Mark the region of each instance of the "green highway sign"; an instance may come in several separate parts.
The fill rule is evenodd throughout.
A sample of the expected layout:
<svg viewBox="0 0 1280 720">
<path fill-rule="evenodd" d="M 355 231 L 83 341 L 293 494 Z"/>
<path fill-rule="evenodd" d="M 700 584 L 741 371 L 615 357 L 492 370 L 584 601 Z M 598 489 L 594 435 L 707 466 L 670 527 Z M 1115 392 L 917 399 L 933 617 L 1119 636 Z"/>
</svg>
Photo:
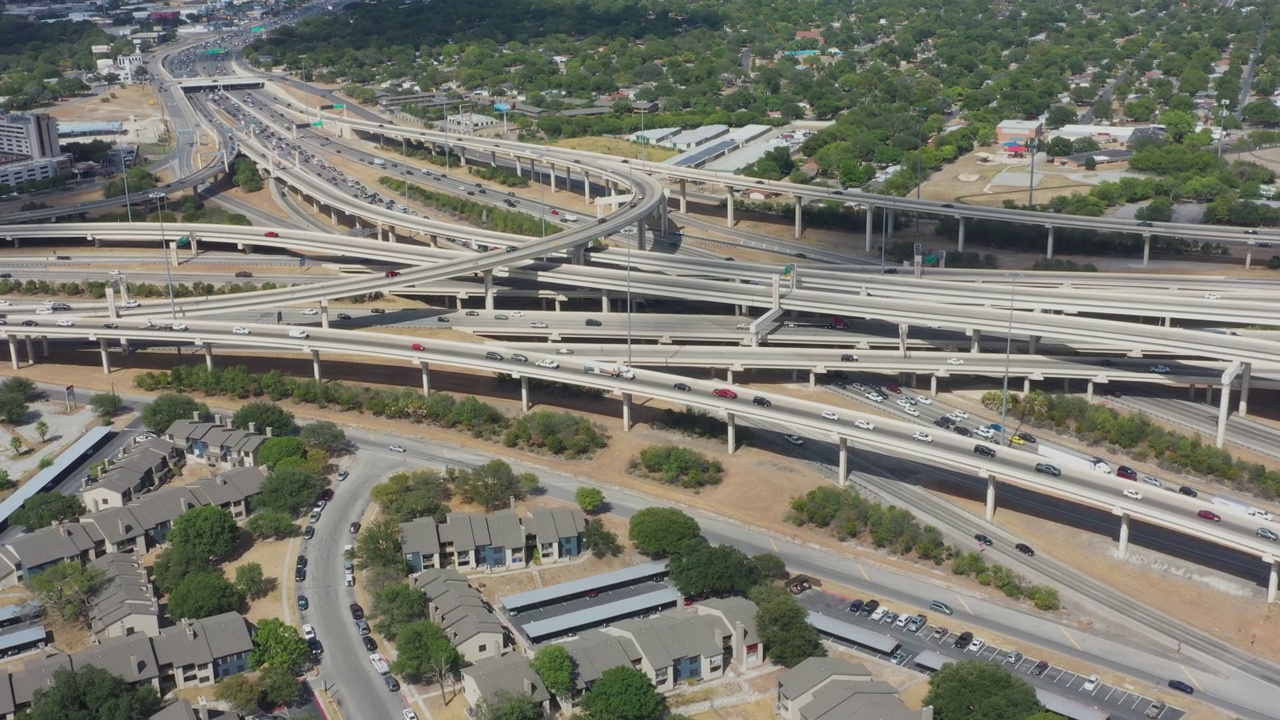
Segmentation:
<svg viewBox="0 0 1280 720">
<path fill-rule="evenodd" d="M 312 127 L 321 127 L 323 126 L 323 122 L 322 120 L 318 120 L 311 123 Z"/>
<path fill-rule="evenodd" d="M 251 32 L 258 33 L 259 33 L 263 32 L 264 28 L 261 26 L 258 26 L 251 28 Z"/>
<path fill-rule="evenodd" d="M 336 103 L 332 106 L 334 110 L 335 109 L 344 109 L 346 104 Z"/>
<path fill-rule="evenodd" d="M 190 247 L 190 236 L 184 236 L 177 241 L 176 246 L 180 248 Z"/>
</svg>

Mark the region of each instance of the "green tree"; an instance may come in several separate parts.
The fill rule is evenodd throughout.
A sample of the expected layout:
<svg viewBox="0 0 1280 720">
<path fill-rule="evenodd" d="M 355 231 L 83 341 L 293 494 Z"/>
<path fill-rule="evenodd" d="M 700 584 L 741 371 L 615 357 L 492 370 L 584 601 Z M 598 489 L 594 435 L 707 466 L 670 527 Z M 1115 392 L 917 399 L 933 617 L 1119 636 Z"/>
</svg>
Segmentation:
<svg viewBox="0 0 1280 720">
<path fill-rule="evenodd" d="M 89 401 L 89 405 L 97 416 L 104 418 L 114 417 L 124 408 L 124 402 L 120 395 L 112 393 L 104 393 L 92 396 Z"/>
<path fill-rule="evenodd" d="M 36 494 L 10 516 L 10 525 L 25 527 L 31 531 L 52 525 L 55 521 L 64 522 L 75 520 L 87 511 L 79 497 L 72 495 L 64 495 L 58 492 L 42 492 Z"/>
<path fill-rule="evenodd" d="M 199 403 L 189 396 L 175 393 L 167 393 L 159 396 L 146 405 L 142 414 L 143 423 L 150 431 L 162 433 L 177 420 L 192 419 L 197 412 L 201 420 L 209 421 L 212 416 L 206 404 Z"/>
<path fill-rule="evenodd" d="M 393 672 L 400 674 L 411 682 L 435 681 L 440 682 L 443 693 L 443 679 L 452 675 L 461 667 L 463 659 L 448 636 L 440 626 L 428 620 L 419 620 L 402 628 L 397 640 L 397 658 L 392 664 Z"/>
<path fill-rule="evenodd" d="M 259 401 L 248 403 L 240 408 L 234 415 L 232 421 L 233 426 L 242 430 L 248 430 L 252 423 L 258 433 L 266 434 L 267 428 L 272 428 L 276 435 L 293 435 L 297 430 L 294 415 L 272 402 Z"/>
<path fill-rule="evenodd" d="M 1044 151 L 1051 157 L 1063 157 L 1072 154 L 1071 141 L 1067 138 L 1060 136 L 1049 139 Z"/>
<path fill-rule="evenodd" d="M 183 547 L 209 558 L 213 563 L 221 562 L 231 557 L 237 547 L 240 537 L 240 530 L 231 512 L 215 505 L 206 505 L 185 511 L 175 520 L 167 539 L 170 548 Z"/>
<path fill-rule="evenodd" d="M 236 568 L 234 584 L 237 590 L 248 599 L 257 599 L 265 596 L 269 586 L 262 567 L 259 563 L 250 562 Z"/>
<path fill-rule="evenodd" d="M 633 516 L 630 523 L 629 538 L 637 550 L 651 557 L 659 558 L 669 556 L 700 536 L 700 527 L 694 519 L 677 509 L 661 507 L 643 508 Z"/>
<path fill-rule="evenodd" d="M 31 400 L 36 398 L 38 390 L 34 382 L 28 378 L 21 376 L 13 376 L 0 383 L 0 395 L 14 396 L 24 400 Z"/>
<path fill-rule="evenodd" d="M 528 693 L 511 694 L 504 691 L 500 691 L 491 698 L 481 698 L 470 713 L 472 720 L 542 720 L 545 716 L 541 705 Z"/>
<path fill-rule="evenodd" d="M 274 469 L 281 461 L 292 458 L 296 458 L 305 460 L 307 449 L 302 439 L 294 436 L 285 436 L 281 437 L 273 437 L 263 442 L 258 453 L 258 463 Z"/>
<path fill-rule="evenodd" d="M 187 618 L 191 619 L 204 618 L 224 613 L 236 611 L 244 601 L 243 595 L 218 569 L 208 571 L 191 573 L 185 576 L 179 584 L 168 597 L 167 613 L 171 619 Z"/>
<path fill-rule="evenodd" d="M 976 660 L 947 663 L 930 678 L 930 689 L 924 700 L 924 705 L 932 705 L 939 720 L 1022 720 L 1044 709 L 1037 700 L 1034 688 L 1027 681 L 1008 672 L 1000 666 Z"/>
<path fill-rule="evenodd" d="M 438 522 L 443 522 L 449 510 L 445 503 L 452 497 L 452 490 L 441 474 L 433 470 L 422 469 L 406 473 L 394 473 L 384 482 L 374 486 L 371 492 L 372 499 L 377 503 L 385 515 L 401 523 L 424 517 L 432 517 Z"/>
<path fill-rule="evenodd" d="M 459 495 L 464 501 L 481 505 L 488 511 L 495 511 L 507 506 L 512 498 L 522 500 L 532 491 L 539 487 L 537 476 L 532 473 L 524 473 L 516 474 L 507 462 L 499 459 L 494 459 L 484 465 L 458 474 L 455 480 L 455 486 Z"/>
<path fill-rule="evenodd" d="M 229 676 L 223 679 L 215 686 L 214 694 L 217 699 L 230 704 L 238 714 L 246 716 L 253 714 L 259 707 L 262 697 L 262 690 L 255 680 L 243 674 Z"/>
<path fill-rule="evenodd" d="M 268 667 L 278 668 L 288 674 L 296 674 L 305 667 L 310 657 L 310 649 L 297 628 L 289 625 L 279 618 L 268 618 L 258 622 L 258 630 L 253 639 L 253 647 L 249 660 L 252 667 L 261 669 Z"/>
<path fill-rule="evenodd" d="M 300 434 L 302 440 L 308 448 L 321 449 L 331 456 L 335 456 L 347 450 L 348 442 L 345 432 L 333 422 L 325 421 L 316 421 L 303 427 Z"/>
<path fill-rule="evenodd" d="M 784 580 L 788 578 L 789 574 L 786 568 L 785 561 L 776 554 L 768 553 L 763 553 L 752 557 L 752 561 L 760 575 L 761 579 Z"/>
<path fill-rule="evenodd" d="M 398 582 L 387 585 L 374 593 L 372 611 L 377 620 L 375 624 L 378 631 L 389 640 L 395 640 L 403 628 L 417 621 L 426 619 L 426 605 L 425 594 L 419 589 L 406 582 Z"/>
<path fill-rule="evenodd" d="M 577 489 L 575 494 L 575 498 L 577 503 L 584 513 L 591 514 L 598 512 L 605 502 L 605 494 L 599 488 L 583 486 Z"/>
<path fill-rule="evenodd" d="M 1074 108 L 1063 105 L 1054 105 L 1049 110 L 1046 120 L 1047 127 L 1054 129 L 1059 129 L 1066 125 L 1077 122 L 1078 116 Z"/>
<path fill-rule="evenodd" d="M 670 577 L 682 594 L 688 596 L 708 594 L 718 596 L 743 594 L 760 581 L 761 576 L 758 568 L 751 558 L 733 546 L 725 545 L 698 545 L 691 550 L 675 555 L 669 562 Z"/>
<path fill-rule="evenodd" d="M 786 667 L 794 667 L 808 657 L 823 656 L 825 652 L 816 630 L 807 620 L 808 613 L 787 590 L 775 585 L 757 585 L 748 596 L 758 606 L 755 620 L 757 633 L 769 656 L 776 662 Z"/>
<path fill-rule="evenodd" d="M 384 517 L 374 521 L 362 529 L 355 544 L 355 558 L 362 569 L 379 568 L 391 569 L 403 573 L 408 571 L 400 538 L 399 524 L 393 519 Z"/>
<path fill-rule="evenodd" d="M 285 667 L 276 665 L 268 665 L 259 673 L 259 684 L 263 693 L 263 705 L 270 707 L 276 707 L 280 705 L 290 703 L 297 699 L 302 690 L 302 685 L 297 676 L 296 672 Z"/>
<path fill-rule="evenodd" d="M 606 528 L 601 520 L 597 518 L 588 520 L 585 525 L 584 536 L 584 546 L 595 558 L 617 557 L 622 551 L 616 534 Z"/>
<path fill-rule="evenodd" d="M 589 720 L 658 720 L 665 715 L 664 702 L 649 678 L 641 671 L 628 666 L 617 666 L 605 671 L 581 700 L 581 706 Z"/>
<path fill-rule="evenodd" d="M 252 159 L 242 156 L 235 162 L 235 170 L 232 180 L 232 184 L 248 192 L 257 192 L 263 188 L 263 180 L 256 164 Z"/>
<path fill-rule="evenodd" d="M 0 491 L 10 490 L 16 487 L 17 483 L 13 481 L 8 470 L 0 469 Z"/>
<path fill-rule="evenodd" d="M 548 690 L 556 696 L 567 701 L 571 697 L 576 684 L 577 666 L 575 660 L 563 646 L 558 644 L 547 644 L 540 648 L 531 660 L 530 665 Z"/>
<path fill-rule="evenodd" d="M 156 560 L 153 569 L 156 587 L 163 593 L 172 593 L 188 575 L 212 571 L 213 567 L 208 555 L 204 554 L 197 548 L 186 546 L 171 546 L 160 553 Z"/>
<path fill-rule="evenodd" d="M 46 442 L 46 439 L 50 429 L 48 423 L 43 420 L 39 420 L 35 425 L 34 428 L 39 437 L 42 444 Z"/>
<path fill-rule="evenodd" d="M 85 619 L 96 595 L 104 586 L 104 574 L 101 569 L 83 564 L 73 559 L 49 567 L 27 578 L 25 584 L 47 609 L 65 622 L 77 622 Z"/>
<path fill-rule="evenodd" d="M 294 517 L 299 516 L 304 508 L 310 508 L 314 503 L 316 498 L 327 483 L 323 477 L 304 468 L 292 467 L 274 469 L 263 482 L 260 494 L 252 502 L 255 510 L 281 513 Z"/>
<path fill-rule="evenodd" d="M 151 685 L 142 683 L 136 685 L 95 665 L 84 665 L 75 669 L 61 668 L 54 671 L 50 684 L 35 690 L 31 709 L 24 717 L 36 720 L 136 720 L 152 716 L 160 710 L 161 704 L 159 696 Z"/>
<path fill-rule="evenodd" d="M 29 411 L 29 406 L 23 398 L 17 395 L 9 394 L 0 394 L 0 419 L 11 425 L 19 425 L 24 421 Z M 23 446 L 20 439 L 16 434 L 11 437 L 10 445 L 16 455 Z M 13 445 L 16 439 L 17 445 Z"/>
<path fill-rule="evenodd" d="M 293 536 L 297 531 L 297 527 L 293 518 L 289 515 L 281 513 L 264 511 L 255 513 L 245 522 L 245 529 L 257 539 L 280 539 Z"/>
</svg>

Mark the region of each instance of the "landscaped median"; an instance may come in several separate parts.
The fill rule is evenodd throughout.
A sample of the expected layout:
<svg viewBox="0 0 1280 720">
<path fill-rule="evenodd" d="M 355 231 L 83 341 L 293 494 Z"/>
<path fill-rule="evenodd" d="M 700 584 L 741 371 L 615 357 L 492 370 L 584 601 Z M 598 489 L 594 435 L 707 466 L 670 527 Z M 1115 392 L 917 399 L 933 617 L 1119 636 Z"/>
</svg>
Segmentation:
<svg viewBox="0 0 1280 720">
<path fill-rule="evenodd" d="M 410 200 L 421 202 L 435 209 L 452 213 L 466 220 L 468 224 L 479 228 L 533 237 L 540 237 L 562 231 L 562 227 L 530 214 L 498 208 L 486 203 L 480 203 L 450 194 L 434 191 L 412 183 L 408 183 L 407 194 Z M 397 193 L 406 193 L 406 181 L 389 176 L 383 176 L 378 179 L 381 185 Z"/>
</svg>

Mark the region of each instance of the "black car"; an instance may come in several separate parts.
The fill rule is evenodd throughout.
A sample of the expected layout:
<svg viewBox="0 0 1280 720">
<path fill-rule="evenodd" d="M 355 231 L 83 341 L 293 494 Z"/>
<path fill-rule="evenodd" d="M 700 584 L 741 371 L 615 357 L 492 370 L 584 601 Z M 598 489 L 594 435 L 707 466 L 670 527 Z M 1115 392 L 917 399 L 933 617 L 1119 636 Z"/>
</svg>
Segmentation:
<svg viewBox="0 0 1280 720">
<path fill-rule="evenodd" d="M 959 635 L 954 644 L 955 648 L 963 650 L 968 648 L 974 637 L 972 632 L 966 631 Z"/>
<path fill-rule="evenodd" d="M 869 600 L 864 604 L 859 612 L 860 615 L 865 616 L 869 616 L 875 612 L 875 611 L 880 605 L 879 600 Z"/>
<path fill-rule="evenodd" d="M 113 322 L 103 323 L 103 328 L 108 329 L 118 329 L 118 324 Z"/>
<path fill-rule="evenodd" d="M 438 323 L 450 323 L 450 318 L 446 316 L 437 316 L 436 321 Z"/>
<path fill-rule="evenodd" d="M 309 540 L 313 538 L 315 533 L 315 530 L 313 526 L 308 526 L 304 529 L 303 536 L 304 540 Z"/>
<path fill-rule="evenodd" d="M 370 652 L 376 651 L 378 646 L 375 640 L 370 636 L 362 636 L 361 640 L 365 649 Z"/>
<path fill-rule="evenodd" d="M 305 568 L 298 567 L 295 572 L 295 582 L 302 583 L 306 578 L 306 572 Z"/>
<path fill-rule="evenodd" d="M 762 396 L 755 396 L 752 402 L 756 405 L 766 407 L 771 407 L 772 404 L 770 400 Z"/>
<path fill-rule="evenodd" d="M 386 310 L 382 308 L 371 308 L 369 313 L 376 314 L 385 314 Z"/>
<path fill-rule="evenodd" d="M 933 423 L 935 426 L 946 429 L 950 427 L 951 423 L 948 422 L 949 418 L 943 417 L 935 420 Z"/>
<path fill-rule="evenodd" d="M 24 320 L 21 324 L 25 327 L 33 327 L 40 326 L 38 322 L 34 320 Z"/>
<path fill-rule="evenodd" d="M 352 316 L 347 313 L 337 313 L 336 318 L 338 320 L 351 320 Z"/>
<path fill-rule="evenodd" d="M 1186 485 L 1179 487 L 1178 492 L 1183 495 L 1194 498 L 1198 497 L 1198 492 L 1192 488 Z"/>
<path fill-rule="evenodd" d="M 1060 469 L 1053 465 L 1046 463 L 1037 463 L 1034 468 L 1036 472 L 1053 476 L 1054 477 L 1060 477 L 1061 473 Z"/>
<path fill-rule="evenodd" d="M 996 450 L 987 445 L 979 444 L 974 446 L 973 450 L 974 454 L 990 458 L 996 457 Z"/>
<path fill-rule="evenodd" d="M 854 355 L 850 354 L 845 354 L 841 356 L 841 362 L 856 362 L 858 358 Z"/>
<path fill-rule="evenodd" d="M 589 327 L 602 327 L 603 324 L 599 319 L 590 318 L 585 321 L 585 325 Z"/>
<path fill-rule="evenodd" d="M 350 603 L 349 609 L 353 620 L 359 620 L 364 619 L 364 612 L 361 606 L 357 603 Z"/>
<path fill-rule="evenodd" d="M 1028 545 L 1024 543 L 1019 543 L 1014 546 L 1017 550 L 1026 556 L 1031 557 L 1035 557 L 1035 550 Z"/>
<path fill-rule="evenodd" d="M 1142 221 L 1137 224 L 1140 227 L 1154 227 L 1154 223 L 1147 221 Z"/>
<path fill-rule="evenodd" d="M 1037 440 L 1034 436 L 1026 432 L 1019 432 L 1014 435 L 1024 442 L 1028 444 L 1036 444 Z"/>
<path fill-rule="evenodd" d="M 1168 681 L 1168 687 L 1187 694 L 1194 694 L 1195 690 L 1190 684 L 1176 679 L 1172 679 Z"/>
<path fill-rule="evenodd" d="M 865 603 L 862 600 L 858 599 L 854 599 L 847 608 L 847 612 L 858 613 Z"/>
<path fill-rule="evenodd" d="M 299 555 L 296 559 L 296 567 L 300 569 L 306 568 L 308 565 L 308 558 L 304 555 Z"/>
<path fill-rule="evenodd" d="M 312 638 L 307 641 L 313 659 L 317 659 L 323 656 L 324 650 L 322 643 L 316 638 Z"/>
<path fill-rule="evenodd" d="M 964 437 L 972 437 L 973 433 L 968 427 L 957 425 L 953 428 L 953 432 L 960 435 Z"/>
<path fill-rule="evenodd" d="M 974 534 L 974 539 L 978 541 L 979 543 L 989 547 L 993 545 L 993 540 L 989 537 L 982 533 Z"/>
<path fill-rule="evenodd" d="M 674 389 L 686 392 L 692 391 L 691 390 L 690 386 L 682 382 L 678 382 L 673 385 Z"/>
<path fill-rule="evenodd" d="M 388 675 L 383 678 L 386 686 L 391 692 L 398 692 L 400 689 L 400 685 L 394 677 Z"/>
<path fill-rule="evenodd" d="M 253 278 L 253 273 L 249 271 L 242 270 L 235 273 L 235 277 L 240 278 Z"/>
</svg>

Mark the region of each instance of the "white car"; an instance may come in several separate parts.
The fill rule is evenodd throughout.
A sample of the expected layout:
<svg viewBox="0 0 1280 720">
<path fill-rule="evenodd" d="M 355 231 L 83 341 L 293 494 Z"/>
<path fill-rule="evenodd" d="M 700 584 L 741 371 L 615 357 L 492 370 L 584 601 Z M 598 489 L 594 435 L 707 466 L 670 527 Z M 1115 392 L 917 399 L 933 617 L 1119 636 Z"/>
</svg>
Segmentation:
<svg viewBox="0 0 1280 720">
<path fill-rule="evenodd" d="M 1222 299 L 1221 298 L 1220 294 L 1214 293 L 1206 293 L 1204 296 L 1205 299 L 1214 300 Z"/>
<path fill-rule="evenodd" d="M 1086 679 L 1082 687 L 1082 691 L 1087 692 L 1092 692 L 1096 690 L 1100 682 L 1100 678 L 1097 674 L 1093 674 Z"/>
<path fill-rule="evenodd" d="M 965 411 L 960 409 L 955 409 L 949 416 L 953 418 L 959 420 L 966 420 L 970 418 L 970 414 Z"/>
<path fill-rule="evenodd" d="M 1130 488 L 1124 490 L 1123 493 L 1124 496 L 1135 500 L 1142 500 L 1143 496 L 1137 489 Z"/>
<path fill-rule="evenodd" d="M 62 327 L 74 327 L 74 321 L 69 319 L 63 319 L 56 322 L 57 326 Z"/>
<path fill-rule="evenodd" d="M 931 405 L 932 401 L 930 397 L 917 395 L 918 396 L 914 396 L 914 399 L 917 403 L 925 405 Z"/>
<path fill-rule="evenodd" d="M 884 402 L 885 398 L 877 393 L 869 391 L 870 392 L 865 393 L 865 397 L 873 402 L 880 403 Z"/>
<path fill-rule="evenodd" d="M 403 720 L 418 720 L 418 717 L 414 711 L 409 709 L 402 710 Z"/>
<path fill-rule="evenodd" d="M 1146 484 L 1151 485 L 1158 488 L 1162 487 L 1162 483 L 1159 479 L 1149 475 L 1145 475 L 1141 478 Z"/>
<path fill-rule="evenodd" d="M 308 624 L 304 624 L 302 627 L 302 631 L 304 640 L 309 640 L 314 639 L 317 637 L 314 629 L 312 625 Z"/>
<path fill-rule="evenodd" d="M 530 327 L 536 329 L 545 329 L 549 326 L 544 322 L 539 321 L 535 321 L 530 323 Z"/>
<path fill-rule="evenodd" d="M 552 359 L 548 358 L 544 358 L 544 359 L 537 361 L 536 365 L 540 367 L 551 369 L 556 369 L 559 367 L 559 363 Z"/>
<path fill-rule="evenodd" d="M 930 434 L 922 431 L 917 431 L 913 436 L 914 440 L 928 443 L 932 443 L 933 440 Z"/>
<path fill-rule="evenodd" d="M 557 354 L 562 355 L 573 355 L 575 351 L 571 349 L 567 348 L 561 348 L 556 351 Z"/>
<path fill-rule="evenodd" d="M 114 275 L 118 275 L 120 274 L 120 270 L 116 269 L 114 270 L 109 271 L 109 274 Z"/>
<path fill-rule="evenodd" d="M 50 307 L 41 307 L 36 309 L 35 313 L 39 315 L 50 315 L 54 313 L 53 309 Z"/>
<path fill-rule="evenodd" d="M 302 310 L 301 314 L 308 316 L 314 316 L 319 314 L 319 309 L 310 307 Z"/>
<path fill-rule="evenodd" d="M 309 337 L 309 333 L 307 331 L 299 329 L 293 329 L 295 330 L 290 330 L 288 334 L 290 338 L 299 339 L 305 339 Z"/>
<path fill-rule="evenodd" d="M 522 311 L 514 311 L 509 314 L 514 317 L 525 317 L 526 313 Z"/>
<path fill-rule="evenodd" d="M 128 300 L 123 303 L 123 307 L 131 309 L 140 307 L 141 305 L 140 301 L 134 300 Z"/>
<path fill-rule="evenodd" d="M 974 433 L 980 437 L 987 439 L 993 438 L 995 435 L 995 431 L 988 427 L 982 426 L 975 429 Z"/>
<path fill-rule="evenodd" d="M 853 389 L 859 392 L 865 392 L 869 389 L 865 385 L 859 382 L 856 382 L 851 385 Z"/>
<path fill-rule="evenodd" d="M 749 330 L 751 324 L 747 323 L 740 323 L 736 325 L 735 329 L 740 330 Z"/>
<path fill-rule="evenodd" d="M 964 365 L 964 360 L 960 358 L 956 357 L 952 357 L 945 362 L 949 365 Z"/>
<path fill-rule="evenodd" d="M 804 439 L 792 434 L 788 434 L 783 436 L 785 440 L 793 445 L 798 446 L 804 446 Z"/>
<path fill-rule="evenodd" d="M 1258 518 L 1265 521 L 1270 522 L 1274 521 L 1273 515 L 1268 511 L 1258 508 L 1249 508 L 1247 511 L 1247 515 Z"/>
<path fill-rule="evenodd" d="M 912 407 L 912 403 L 905 398 L 901 398 L 896 401 L 897 405 L 904 408 Z"/>
<path fill-rule="evenodd" d="M 825 419 L 833 421 L 839 421 L 839 415 L 832 411 L 823 411 L 821 416 Z"/>
<path fill-rule="evenodd" d="M 859 419 L 855 421 L 855 426 L 861 429 L 871 431 L 875 429 L 875 425 L 871 421 L 863 419 Z"/>
<path fill-rule="evenodd" d="M 1160 364 L 1158 365 L 1152 365 L 1148 367 L 1149 372 L 1159 374 L 1169 374 L 1171 371 L 1167 365 Z"/>
<path fill-rule="evenodd" d="M 390 445 L 389 448 L 390 451 L 398 453 L 405 453 L 406 449 L 400 445 Z"/>
<path fill-rule="evenodd" d="M 982 651 L 985 647 L 985 640 L 981 639 L 975 638 L 966 649 L 968 651 L 978 652 Z"/>
<path fill-rule="evenodd" d="M 0 300 L 0 307 L 7 307 L 11 306 L 11 302 L 7 300 Z"/>
<path fill-rule="evenodd" d="M 173 323 L 170 327 L 170 331 L 180 332 L 184 332 L 190 329 L 185 323 Z"/>
<path fill-rule="evenodd" d="M 912 417 L 920 417 L 921 413 L 918 409 L 914 407 L 909 406 L 904 408 L 905 413 Z"/>
<path fill-rule="evenodd" d="M 243 335 L 248 335 L 252 332 L 247 328 L 243 326 L 235 326 L 232 330 L 232 334 Z"/>
</svg>

